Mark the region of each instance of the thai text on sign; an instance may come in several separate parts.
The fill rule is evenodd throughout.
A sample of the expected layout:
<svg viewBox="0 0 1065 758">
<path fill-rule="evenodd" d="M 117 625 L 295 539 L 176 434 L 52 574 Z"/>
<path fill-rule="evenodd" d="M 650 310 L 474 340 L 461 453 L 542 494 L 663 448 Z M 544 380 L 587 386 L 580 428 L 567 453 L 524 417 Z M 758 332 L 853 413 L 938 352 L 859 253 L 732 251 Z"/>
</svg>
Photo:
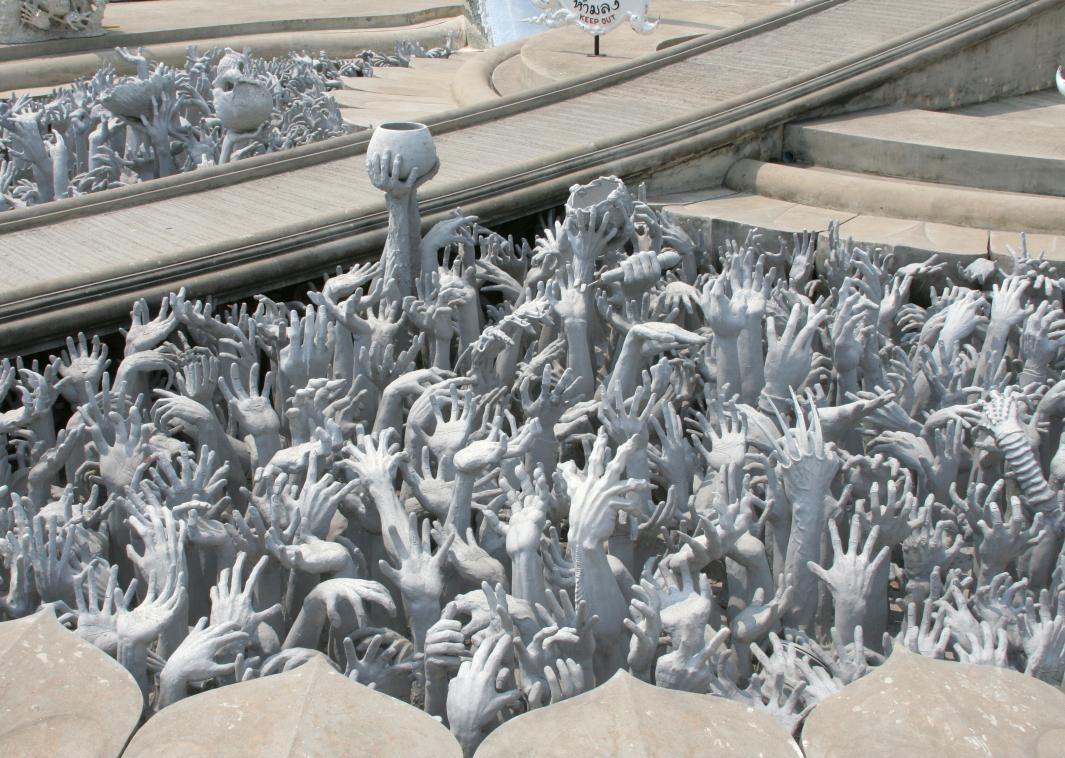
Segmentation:
<svg viewBox="0 0 1065 758">
<path fill-rule="evenodd" d="M 598 35 L 607 33 L 626 20 L 635 31 L 645 33 L 653 31 L 658 21 L 647 21 L 648 0 L 532 0 L 533 4 L 546 12 L 536 17 L 523 19 L 528 22 L 544 24 L 552 28 L 567 25 L 573 25 L 587 32 Z"/>
<path fill-rule="evenodd" d="M 612 0 L 608 2 L 584 2 L 580 0 L 572 0 L 572 7 L 582 23 L 599 26 L 605 30 L 612 27 L 618 19 L 618 12 L 621 8 L 621 0 Z"/>
</svg>

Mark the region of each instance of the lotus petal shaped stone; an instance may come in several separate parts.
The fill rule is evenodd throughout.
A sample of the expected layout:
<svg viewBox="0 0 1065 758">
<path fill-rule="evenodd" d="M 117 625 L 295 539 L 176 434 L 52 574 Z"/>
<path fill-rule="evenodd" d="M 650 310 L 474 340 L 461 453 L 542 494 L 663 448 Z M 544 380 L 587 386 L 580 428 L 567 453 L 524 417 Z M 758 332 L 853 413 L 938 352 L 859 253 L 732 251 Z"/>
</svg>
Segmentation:
<svg viewBox="0 0 1065 758">
<path fill-rule="evenodd" d="M 476 753 L 476 758 L 510 758 L 514 756 L 534 756 L 546 758 L 637 757 L 708 755 L 724 757 L 802 758 L 798 747 L 787 732 L 770 716 L 726 699 L 655 687 L 620 671 L 605 684 L 569 700 L 522 715 L 506 723 L 487 737 Z"/>
<path fill-rule="evenodd" d="M 934 660 L 896 648 L 883 666 L 821 702 L 805 721 L 802 742 L 807 758 L 827 758 L 919 755 L 964 758 L 971 756 L 1028 756 L 1039 758 L 1065 755 L 1065 694 L 1038 680 L 1007 669 Z"/>
<path fill-rule="evenodd" d="M 355 683 L 333 669 L 324 658 L 318 655 L 309 662 L 286 673 L 227 686 L 184 699 L 160 712 L 137 733 L 123 758 L 256 758 L 288 756 L 304 758 L 346 756 L 461 756 L 461 749 L 444 726 L 414 707 Z"/>
<path fill-rule="evenodd" d="M 61 756 L 65 758 L 118 756 L 139 721 L 142 709 L 142 698 L 139 688 L 125 669 L 99 649 L 75 636 L 61 625 L 50 610 L 44 610 L 31 617 L 0 623 L 0 756 Z"/>
</svg>

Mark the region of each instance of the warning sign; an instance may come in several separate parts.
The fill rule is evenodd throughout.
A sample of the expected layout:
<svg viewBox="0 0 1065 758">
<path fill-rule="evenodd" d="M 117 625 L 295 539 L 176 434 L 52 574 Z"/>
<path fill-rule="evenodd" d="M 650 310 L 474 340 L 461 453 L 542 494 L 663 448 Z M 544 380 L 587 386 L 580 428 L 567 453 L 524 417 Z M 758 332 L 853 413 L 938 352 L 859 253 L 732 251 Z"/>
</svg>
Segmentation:
<svg viewBox="0 0 1065 758">
<path fill-rule="evenodd" d="M 544 24 L 550 27 L 558 27 L 566 25 L 574 25 L 591 34 L 602 35 L 612 30 L 622 23 L 627 21 L 636 32 L 648 33 L 656 27 L 658 22 L 646 20 L 649 0 L 533 0 L 533 3 L 546 12 L 536 17 L 524 20 L 529 22 Z"/>
</svg>

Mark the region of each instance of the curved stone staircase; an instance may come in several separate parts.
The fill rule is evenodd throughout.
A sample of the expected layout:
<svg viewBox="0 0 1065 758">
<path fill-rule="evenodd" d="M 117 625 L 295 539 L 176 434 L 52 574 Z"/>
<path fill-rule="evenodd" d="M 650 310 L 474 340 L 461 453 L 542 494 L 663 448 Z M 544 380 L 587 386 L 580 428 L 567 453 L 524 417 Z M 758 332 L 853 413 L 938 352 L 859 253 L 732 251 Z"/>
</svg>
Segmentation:
<svg viewBox="0 0 1065 758">
<path fill-rule="evenodd" d="M 553 30 L 547 34 L 539 34 L 509 45 L 511 53 L 491 72 L 491 85 L 502 97 L 561 82 L 573 77 L 596 73 L 608 66 L 630 61 L 702 35 L 721 31 L 790 7 L 788 0 L 720 0 L 710 3 L 687 0 L 655 0 L 651 9 L 652 15 L 659 18 L 659 24 L 651 34 L 638 34 L 623 24 L 601 39 L 601 56 L 592 56 L 593 40 L 588 34 L 571 27 Z"/>
<path fill-rule="evenodd" d="M 703 227 L 714 239 L 746 235 L 746 227 L 762 227 L 784 234 L 805 230 L 826 232 L 831 221 L 841 224 L 841 234 L 869 247 L 891 248 L 901 259 L 925 256 L 936 250 L 963 261 L 982 256 L 1008 261 L 1010 248 L 1020 250 L 1020 232 L 1027 232 L 1031 253 L 1043 252 L 1065 270 L 1065 99 L 1051 90 L 944 111 L 911 108 L 869 111 L 785 126 L 778 161 L 764 162 L 747 159 L 737 161 L 726 174 L 723 187 L 705 193 L 658 199 L 677 215 Z"/>
</svg>

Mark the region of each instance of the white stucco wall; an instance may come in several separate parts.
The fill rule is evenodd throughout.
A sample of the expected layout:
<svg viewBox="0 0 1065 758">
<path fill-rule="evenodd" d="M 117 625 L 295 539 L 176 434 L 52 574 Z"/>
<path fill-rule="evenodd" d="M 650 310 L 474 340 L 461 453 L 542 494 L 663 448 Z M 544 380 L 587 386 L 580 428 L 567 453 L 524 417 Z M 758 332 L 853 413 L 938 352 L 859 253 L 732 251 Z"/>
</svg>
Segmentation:
<svg viewBox="0 0 1065 758">
<path fill-rule="evenodd" d="M 528 0 L 471 0 L 475 16 L 481 23 L 483 32 L 491 45 L 497 46 L 544 31 L 547 27 L 524 23 L 521 19 L 537 15 L 542 12 Z"/>
</svg>

